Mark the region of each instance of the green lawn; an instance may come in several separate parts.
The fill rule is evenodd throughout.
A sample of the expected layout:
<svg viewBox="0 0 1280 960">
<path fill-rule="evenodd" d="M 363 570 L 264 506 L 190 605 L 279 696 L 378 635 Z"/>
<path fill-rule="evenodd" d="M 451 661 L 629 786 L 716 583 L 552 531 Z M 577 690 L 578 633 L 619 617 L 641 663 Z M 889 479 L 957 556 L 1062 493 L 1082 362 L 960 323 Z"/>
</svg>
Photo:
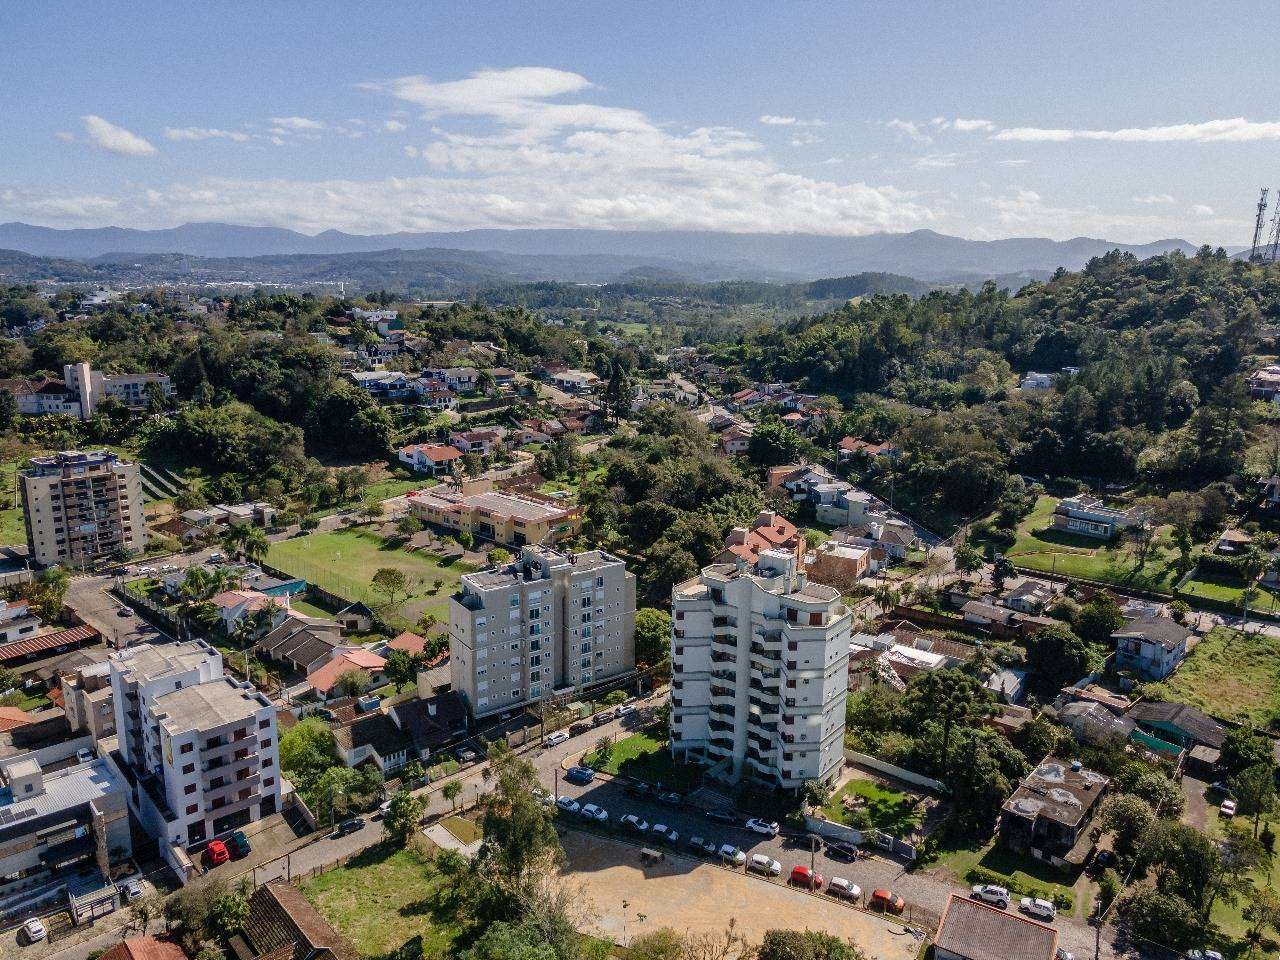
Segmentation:
<svg viewBox="0 0 1280 960">
<path fill-rule="evenodd" d="M 447 917 L 433 907 L 431 897 L 439 885 L 439 878 L 431 862 L 413 850 L 394 850 L 381 844 L 361 854 L 347 865 L 320 875 L 302 884 L 302 892 L 333 927 L 351 940 L 362 958 L 383 958 L 391 956 L 408 942 L 421 937 L 422 947 L 419 956 L 436 957 L 450 955 L 459 931 Z"/>
<path fill-rule="evenodd" d="M 1239 613 L 1244 587 L 1242 581 L 1223 578 L 1205 576 L 1188 579 L 1180 589 L 1180 594 L 1194 607 L 1197 597 L 1229 605 Z M 1274 614 L 1280 611 L 1280 598 L 1270 589 L 1258 584 L 1259 594 L 1251 603 L 1250 612 Z"/>
<path fill-rule="evenodd" d="M 678 790 L 690 790 L 697 782 L 701 770 L 696 766 L 676 762 L 669 753 L 666 739 L 646 732 L 641 732 L 623 738 L 614 742 L 607 760 L 601 762 L 601 758 L 593 751 L 583 759 L 586 764 L 606 773 L 625 776 L 652 783 L 660 782 L 666 787 Z"/>
<path fill-rule="evenodd" d="M 823 807 L 823 817 L 834 822 L 848 824 L 857 817 L 845 811 L 843 801 L 846 796 L 861 797 L 866 803 L 861 808 L 869 814 L 871 826 L 898 837 L 906 837 L 923 823 L 923 811 L 910 806 L 911 795 L 885 787 L 873 781 L 864 779 L 853 779 L 833 795 Z"/>
<path fill-rule="evenodd" d="M 0 545 L 22 545 L 26 543 L 25 525 L 15 484 L 15 474 L 23 460 L 7 460 L 0 463 L 0 497 L 12 499 L 12 505 L 0 511 Z"/>
<path fill-rule="evenodd" d="M 291 609 L 305 616 L 323 618 L 331 618 L 334 612 L 326 609 L 301 597 L 296 595 L 290 598 L 290 605 Z"/>
<path fill-rule="evenodd" d="M 1144 685 L 1142 689 L 1149 698 L 1182 702 L 1228 720 L 1251 721 L 1260 725 L 1280 725 L 1280 640 L 1261 634 L 1246 634 L 1219 627 L 1203 638 L 1170 679 L 1157 683 Z"/>
<path fill-rule="evenodd" d="M 474 821 L 458 816 L 448 816 L 441 821 L 441 826 L 463 844 L 470 844 L 482 838 L 483 834 L 480 828 Z"/>
<path fill-rule="evenodd" d="M 1221 933 L 1232 938 L 1241 938 L 1247 933 L 1249 925 L 1242 915 L 1242 909 L 1249 904 L 1250 898 L 1245 894 L 1234 905 L 1221 898 L 1216 900 L 1211 911 L 1211 920 Z M 1244 876 L 1256 886 L 1280 888 L 1280 857 L 1273 857 L 1270 865 L 1265 864 Z M 1207 827 L 1207 833 L 1215 838 L 1225 835 L 1228 822 L 1211 813 Z M 1270 823 L 1273 832 L 1280 832 L 1280 818 Z M 1245 818 L 1237 817 L 1235 821 L 1237 827 L 1244 827 Z M 1248 820 L 1247 830 L 1252 835 L 1252 823 Z"/>
<path fill-rule="evenodd" d="M 1029 895 L 1051 899 L 1058 894 L 1070 894 L 1078 878 L 1077 874 L 1058 870 L 1051 865 L 1028 856 L 1022 857 L 997 846 L 995 838 L 986 841 L 955 846 L 944 846 L 936 863 L 930 870 L 948 874 L 959 883 L 995 882 L 987 879 L 975 880 L 969 875 L 975 868 L 988 871 L 1001 877 L 999 882 L 1013 893 L 1023 896 Z M 1091 897 L 1073 897 L 1073 911 L 1087 911 L 1092 901 Z"/>
<path fill-rule="evenodd" d="M 368 530 L 355 529 L 333 531 L 273 542 L 266 558 L 269 564 L 351 601 L 361 600 L 381 612 L 391 626 L 401 629 L 414 623 L 423 612 L 428 611 L 445 621 L 448 617 L 448 599 L 458 586 L 461 574 L 473 568 L 460 562 L 446 565 L 423 551 L 409 552 Z M 394 610 L 390 608 L 386 597 L 370 586 L 374 573 L 385 566 L 405 572 L 409 582 L 409 597 L 397 599 Z M 437 579 L 443 582 L 438 590 L 434 587 Z"/>
</svg>

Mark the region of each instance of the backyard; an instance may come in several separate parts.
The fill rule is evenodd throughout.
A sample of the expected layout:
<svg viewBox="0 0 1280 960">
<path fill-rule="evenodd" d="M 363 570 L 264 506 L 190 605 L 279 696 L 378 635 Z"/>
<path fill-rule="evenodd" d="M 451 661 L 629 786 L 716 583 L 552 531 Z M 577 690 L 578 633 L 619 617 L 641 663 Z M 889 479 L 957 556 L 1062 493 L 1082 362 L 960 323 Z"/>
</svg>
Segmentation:
<svg viewBox="0 0 1280 960">
<path fill-rule="evenodd" d="M 462 574 L 472 568 L 460 562 L 445 564 L 424 551 L 410 552 L 368 530 L 348 529 L 321 533 L 273 542 L 266 558 L 268 564 L 350 601 L 360 600 L 380 611 L 392 627 L 402 629 L 415 623 L 422 613 L 431 612 L 445 622 L 448 618 L 448 598 L 456 590 Z M 380 568 L 392 568 L 402 571 L 408 579 L 408 597 L 397 597 L 393 610 L 386 596 L 372 587 L 373 574 Z"/>
<path fill-rule="evenodd" d="M 436 957 L 450 954 L 458 933 L 457 928 L 430 905 L 431 896 L 439 886 L 439 877 L 431 861 L 413 849 L 394 850 L 385 844 L 364 851 L 349 863 L 302 883 L 302 892 L 332 926 L 352 941 L 362 958 L 396 956 L 401 947 L 416 938 L 421 938 L 421 956 Z"/>
<path fill-rule="evenodd" d="M 692 788 L 698 781 L 700 770 L 697 766 L 676 762 L 670 755 L 665 738 L 646 732 L 639 732 L 615 741 L 609 750 L 607 757 L 601 757 L 596 749 L 591 751 L 582 759 L 585 764 L 605 773 L 624 776 L 651 783 L 661 782 L 664 787 L 683 791 Z"/>
<path fill-rule="evenodd" d="M 1161 699 L 1184 703 L 1228 720 L 1280 726 L 1280 640 L 1262 633 L 1244 633 L 1224 628 L 1217 628 L 1204 637 L 1172 676 L 1163 682 L 1143 685 L 1143 693 L 1151 699 Z"/>
<path fill-rule="evenodd" d="M 916 805 L 914 796 L 888 787 L 868 779 L 856 778 L 851 780 L 832 795 L 821 811 L 827 820 L 855 827 L 873 827 L 900 838 L 906 838 L 923 825 L 924 807 Z"/>
</svg>

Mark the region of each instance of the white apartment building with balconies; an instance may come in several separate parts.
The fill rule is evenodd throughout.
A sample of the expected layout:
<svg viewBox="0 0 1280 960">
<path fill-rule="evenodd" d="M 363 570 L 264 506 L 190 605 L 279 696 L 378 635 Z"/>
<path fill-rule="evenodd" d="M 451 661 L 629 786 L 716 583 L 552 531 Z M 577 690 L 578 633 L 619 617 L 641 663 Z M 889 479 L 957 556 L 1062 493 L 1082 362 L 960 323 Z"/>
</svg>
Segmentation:
<svg viewBox="0 0 1280 960">
<path fill-rule="evenodd" d="M 673 611 L 671 749 L 677 758 L 707 764 L 713 777 L 733 782 L 745 779 L 785 789 L 796 789 L 813 780 L 831 783 L 843 766 L 849 647 L 853 616 L 836 589 L 808 581 L 790 550 L 764 550 L 753 565 L 744 559 L 707 566 L 698 577 L 673 588 Z"/>
<path fill-rule="evenodd" d="M 540 546 L 524 546 L 518 559 L 506 565 L 463 575 L 459 592 L 450 600 L 450 667 L 453 689 L 464 696 L 472 713 L 479 717 L 599 685 L 634 670 L 635 579 L 621 560 L 599 549 L 572 554 Z"/>
</svg>

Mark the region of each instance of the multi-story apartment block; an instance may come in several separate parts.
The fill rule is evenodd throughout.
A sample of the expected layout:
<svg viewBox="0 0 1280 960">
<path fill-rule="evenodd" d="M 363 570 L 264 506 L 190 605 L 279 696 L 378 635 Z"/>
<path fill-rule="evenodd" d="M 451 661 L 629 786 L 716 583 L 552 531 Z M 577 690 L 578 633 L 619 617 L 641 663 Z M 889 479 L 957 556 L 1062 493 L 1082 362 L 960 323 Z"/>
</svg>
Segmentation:
<svg viewBox="0 0 1280 960">
<path fill-rule="evenodd" d="M 459 592 L 450 601 L 450 666 L 453 689 L 463 695 L 474 715 L 482 716 L 600 684 L 634 670 L 635 578 L 618 558 L 599 550 L 571 554 L 539 546 L 525 546 L 518 559 L 507 565 L 463 575 Z"/>
<path fill-rule="evenodd" d="M 112 693 L 110 664 L 104 661 L 80 666 L 74 673 L 62 675 L 61 682 L 66 719 L 72 731 L 89 734 L 96 741 L 116 734 L 114 701 Z"/>
<path fill-rule="evenodd" d="M 95 413 L 98 405 L 107 397 L 112 397 L 130 409 L 137 410 L 146 408 L 153 384 L 166 399 L 175 393 L 168 375 L 156 373 L 124 374 L 108 374 L 92 369 L 87 362 L 64 365 L 64 378 L 69 394 L 79 405 L 79 417 L 86 420 Z"/>
<path fill-rule="evenodd" d="M 135 647 L 116 654 L 110 662 L 119 756 L 137 776 L 139 788 L 130 794 L 141 821 L 170 842 L 184 846 L 205 840 L 280 809 L 280 780 L 275 710 L 268 698 L 249 685 L 224 676 L 220 653 L 200 641 L 175 644 Z"/>
<path fill-rule="evenodd" d="M 140 551 L 145 547 L 146 533 L 141 482 L 138 465 L 121 460 L 114 452 L 102 451 L 67 451 L 33 458 L 17 473 L 31 559 L 41 566 L 59 564 L 82 567 L 120 550 Z"/>
<path fill-rule="evenodd" d="M 673 671 L 671 749 L 677 757 L 710 765 L 713 775 L 731 782 L 747 779 L 786 789 L 797 789 L 812 779 L 830 783 L 842 768 L 852 614 L 836 589 L 808 581 L 792 551 L 762 550 L 753 564 L 744 558 L 705 567 L 699 576 L 673 589 Z"/>
<path fill-rule="evenodd" d="M 581 528 L 581 508 L 531 494 L 517 494 L 493 491 L 465 493 L 436 486 L 413 491 L 407 495 L 411 515 L 426 523 L 451 532 L 465 532 L 498 543 L 516 546 L 550 543 L 562 537 L 574 535 Z"/>
</svg>

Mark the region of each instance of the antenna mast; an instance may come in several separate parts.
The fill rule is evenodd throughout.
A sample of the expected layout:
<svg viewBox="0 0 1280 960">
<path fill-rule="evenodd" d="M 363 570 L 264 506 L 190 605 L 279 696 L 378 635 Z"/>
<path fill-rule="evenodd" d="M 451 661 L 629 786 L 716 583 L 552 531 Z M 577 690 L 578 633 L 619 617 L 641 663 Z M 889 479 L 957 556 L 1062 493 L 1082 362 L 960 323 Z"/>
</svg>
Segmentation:
<svg viewBox="0 0 1280 960">
<path fill-rule="evenodd" d="M 1280 252 L 1280 201 L 1277 201 L 1271 223 L 1269 241 L 1260 258 L 1275 263 Z"/>
<path fill-rule="evenodd" d="M 1268 187 L 1262 187 L 1259 202 L 1258 200 L 1256 217 L 1250 256 L 1250 261 L 1258 259 L 1258 248 L 1261 240 L 1268 200 Z"/>
</svg>

